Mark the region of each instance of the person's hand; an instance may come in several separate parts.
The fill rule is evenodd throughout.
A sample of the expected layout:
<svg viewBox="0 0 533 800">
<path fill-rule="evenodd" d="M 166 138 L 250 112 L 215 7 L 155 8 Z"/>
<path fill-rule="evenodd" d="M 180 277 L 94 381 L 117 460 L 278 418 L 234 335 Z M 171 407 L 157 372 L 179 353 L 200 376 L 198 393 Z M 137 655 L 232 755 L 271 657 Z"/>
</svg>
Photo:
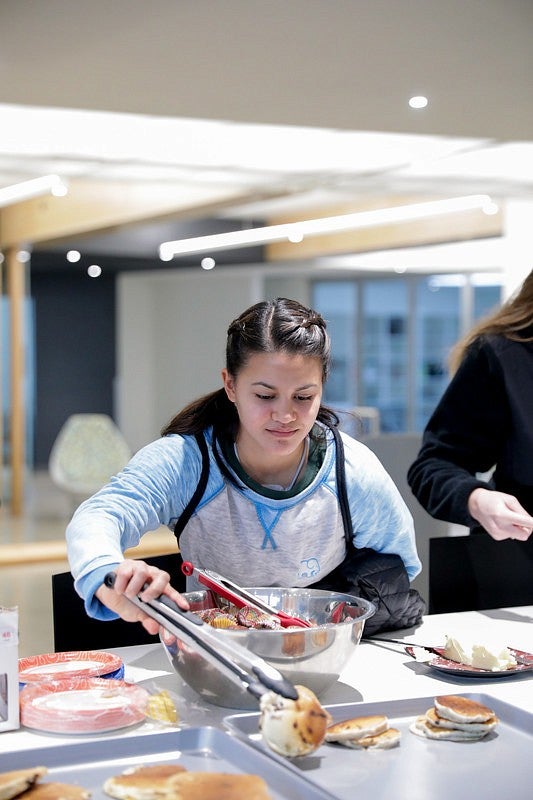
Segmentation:
<svg viewBox="0 0 533 800">
<path fill-rule="evenodd" d="M 478 487 L 470 495 L 468 501 L 468 510 L 472 517 L 477 520 L 493 539 L 498 541 L 506 539 L 514 539 L 526 541 L 533 532 L 533 517 L 528 514 L 514 496 L 504 493 Z"/>
<path fill-rule="evenodd" d="M 133 622 L 139 621 L 151 636 L 160 633 L 166 643 L 170 643 L 175 639 L 153 619 L 146 614 L 127 598 L 138 595 L 145 601 L 155 598 L 162 594 L 166 595 L 184 610 L 189 610 L 189 605 L 186 599 L 170 585 L 168 573 L 141 560 L 126 559 L 117 566 L 114 571 L 116 576 L 113 589 L 103 585 L 95 592 L 98 599 L 107 607 L 116 613 L 124 620 Z M 146 590 L 142 590 L 146 583 Z"/>
</svg>

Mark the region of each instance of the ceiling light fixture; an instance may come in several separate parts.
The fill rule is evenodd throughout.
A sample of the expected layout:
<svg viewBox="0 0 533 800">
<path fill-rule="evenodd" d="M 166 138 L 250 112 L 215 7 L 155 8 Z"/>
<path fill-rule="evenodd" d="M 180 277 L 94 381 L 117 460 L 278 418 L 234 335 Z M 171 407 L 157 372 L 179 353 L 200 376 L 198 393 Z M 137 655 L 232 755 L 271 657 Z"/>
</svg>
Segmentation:
<svg viewBox="0 0 533 800">
<path fill-rule="evenodd" d="M 0 188 L 0 207 L 2 207 L 38 196 L 45 194 L 51 194 L 55 196 L 65 196 L 68 192 L 68 188 L 65 182 L 56 174 L 52 174 Z"/>
<path fill-rule="evenodd" d="M 418 95 L 420 96 L 414 96 L 409 99 L 409 106 L 414 109 L 421 109 L 427 107 L 429 102 L 427 97 Z"/>
<path fill-rule="evenodd" d="M 303 221 L 255 228 L 224 233 L 164 242 L 159 247 L 160 260 L 169 261 L 176 256 L 226 249 L 235 249 L 247 246 L 285 240 L 294 241 L 306 237 L 408 221 L 450 213 L 480 209 L 494 209 L 494 204 L 489 195 L 480 194 L 466 196 L 346 214 Z"/>
</svg>

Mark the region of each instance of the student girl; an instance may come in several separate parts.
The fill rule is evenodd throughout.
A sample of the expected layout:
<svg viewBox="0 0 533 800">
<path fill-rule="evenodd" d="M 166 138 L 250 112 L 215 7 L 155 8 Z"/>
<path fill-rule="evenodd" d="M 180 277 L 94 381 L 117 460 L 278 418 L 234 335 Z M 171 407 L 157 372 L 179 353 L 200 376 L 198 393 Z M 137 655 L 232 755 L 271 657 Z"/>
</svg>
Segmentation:
<svg viewBox="0 0 533 800">
<path fill-rule="evenodd" d="M 528 553 L 533 554 L 533 327 L 533 269 L 511 298 L 473 328 L 453 348 L 450 359 L 452 379 L 426 426 L 420 451 L 408 472 L 408 482 L 421 505 L 436 518 L 469 527 L 472 533 L 487 534 L 497 541 L 512 539 L 529 542 Z"/>
<path fill-rule="evenodd" d="M 165 593 L 186 610 L 187 600 L 169 585 L 169 574 L 138 560 L 124 559 L 123 551 L 138 544 L 144 534 L 165 524 L 173 530 L 197 488 L 202 472 L 202 449 L 207 452 L 208 482 L 178 541 L 182 557 L 200 568 L 211 569 L 244 586 L 308 587 L 334 576 L 347 557 L 347 549 L 397 558 L 408 583 L 421 569 L 416 550 L 412 518 L 391 478 L 368 447 L 343 433 L 336 437 L 337 416 L 321 402 L 330 362 L 330 343 L 324 319 L 316 312 L 293 300 L 281 298 L 252 305 L 229 325 L 222 387 L 185 407 L 165 427 L 160 438 L 137 452 L 123 471 L 77 509 L 67 529 L 68 556 L 77 591 L 84 598 L 87 614 L 102 619 L 121 618 L 141 621 L 148 633 L 158 633 L 158 625 L 126 599 L 143 591 L 144 600 Z M 388 571 L 391 605 L 390 628 L 405 624 L 405 598 L 401 599 L 393 572 Z M 339 501 L 339 460 L 341 452 L 348 513 L 345 521 Z M 104 576 L 113 569 L 117 576 L 113 590 L 103 585 Z M 351 532 L 347 548 L 345 534 L 347 524 Z"/>
</svg>

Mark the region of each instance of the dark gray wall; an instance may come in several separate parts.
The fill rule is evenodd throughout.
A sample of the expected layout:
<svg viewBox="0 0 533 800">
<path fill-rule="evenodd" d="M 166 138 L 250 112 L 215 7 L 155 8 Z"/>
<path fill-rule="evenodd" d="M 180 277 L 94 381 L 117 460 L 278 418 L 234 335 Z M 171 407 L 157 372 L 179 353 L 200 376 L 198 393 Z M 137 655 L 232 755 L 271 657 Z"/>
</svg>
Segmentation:
<svg viewBox="0 0 533 800">
<path fill-rule="evenodd" d="M 71 414 L 92 412 L 113 415 L 113 385 L 115 374 L 115 274 L 103 274 L 100 278 L 90 279 L 87 275 L 77 271 L 73 274 L 39 269 L 31 274 L 31 290 L 35 305 L 36 405 L 34 463 L 36 467 L 46 466 L 52 445 L 62 425 Z"/>
</svg>

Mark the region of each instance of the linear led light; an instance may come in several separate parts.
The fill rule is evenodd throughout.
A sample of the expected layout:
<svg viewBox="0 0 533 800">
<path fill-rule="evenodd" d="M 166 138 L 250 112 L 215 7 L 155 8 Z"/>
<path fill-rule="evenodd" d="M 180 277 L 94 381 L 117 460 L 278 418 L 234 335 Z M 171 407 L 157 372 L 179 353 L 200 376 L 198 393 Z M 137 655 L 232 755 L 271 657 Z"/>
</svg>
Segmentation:
<svg viewBox="0 0 533 800">
<path fill-rule="evenodd" d="M 407 221 L 461 211 L 481 209 L 488 214 L 497 213 L 497 207 L 486 194 L 479 194 L 447 199 L 352 213 L 297 222 L 262 227 L 165 242 L 160 245 L 159 250 L 160 260 L 169 261 L 176 256 L 230 248 L 234 249 L 242 247 L 284 240 L 296 242 L 301 241 L 305 237 Z"/>
<path fill-rule="evenodd" d="M 68 190 L 67 185 L 58 175 L 52 174 L 21 182 L 6 187 L 0 188 L 0 207 L 2 207 L 38 196 L 45 194 L 51 194 L 55 196 L 63 196 L 67 194 Z"/>
</svg>

